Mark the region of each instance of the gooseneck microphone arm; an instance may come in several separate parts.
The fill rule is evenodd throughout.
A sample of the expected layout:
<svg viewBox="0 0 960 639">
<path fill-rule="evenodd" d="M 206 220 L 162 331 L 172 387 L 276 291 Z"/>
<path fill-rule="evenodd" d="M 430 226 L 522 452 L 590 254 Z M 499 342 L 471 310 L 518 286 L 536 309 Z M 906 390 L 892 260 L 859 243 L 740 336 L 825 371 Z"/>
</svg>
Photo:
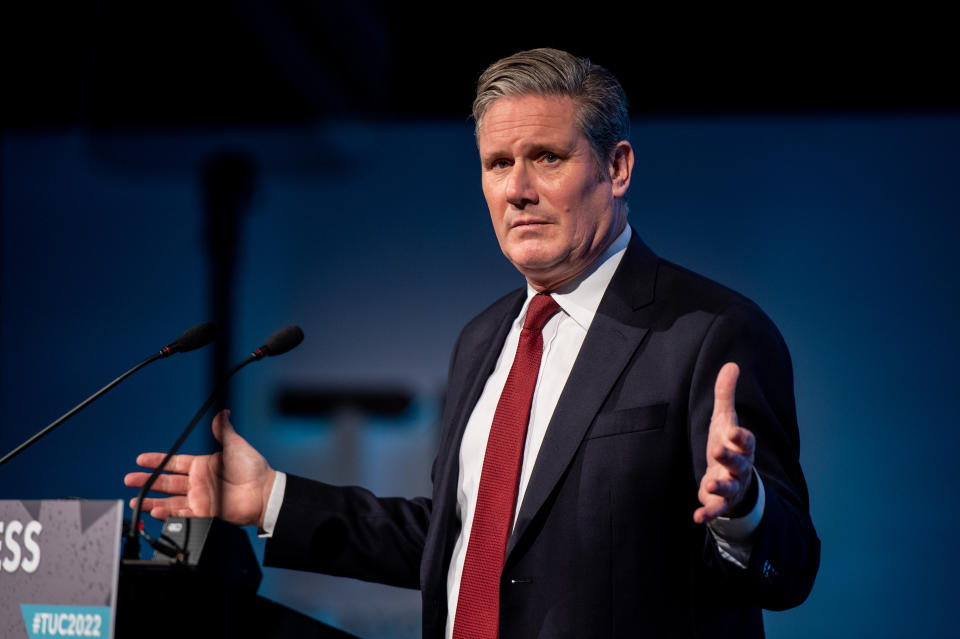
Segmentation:
<svg viewBox="0 0 960 639">
<path fill-rule="evenodd" d="M 206 323 L 190 328 L 182 334 L 172 343 L 166 346 L 115 379 L 8 453 L 0 461 L 0 466 L 12 459 L 113 388 L 128 377 L 142 368 L 158 359 L 162 359 L 179 352 L 186 352 L 205 346 L 214 340 L 216 335 L 216 327 L 211 323 Z"/>
<path fill-rule="evenodd" d="M 139 491 L 134 507 L 129 527 L 125 533 L 127 540 L 124 547 L 123 559 L 139 559 L 140 547 L 138 534 L 143 500 L 169 462 L 192 432 L 196 425 L 213 404 L 232 376 L 242 368 L 265 357 L 283 354 L 294 348 L 302 342 L 304 336 L 302 330 L 295 325 L 280 330 L 269 338 L 264 345 L 254 351 L 243 361 L 235 366 L 224 376 L 167 453 L 161 462 L 154 470 Z"/>
</svg>

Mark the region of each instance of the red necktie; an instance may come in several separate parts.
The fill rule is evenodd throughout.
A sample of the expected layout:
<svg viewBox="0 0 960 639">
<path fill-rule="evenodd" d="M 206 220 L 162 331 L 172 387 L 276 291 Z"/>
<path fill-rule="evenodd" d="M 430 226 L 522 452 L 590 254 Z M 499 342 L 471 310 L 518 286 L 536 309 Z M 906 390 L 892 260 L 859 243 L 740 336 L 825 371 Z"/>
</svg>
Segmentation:
<svg viewBox="0 0 960 639">
<path fill-rule="evenodd" d="M 489 435 L 482 468 L 477 500 L 461 581 L 453 634 L 453 639 L 496 639 L 498 632 L 499 606 L 499 586 L 505 555 L 506 542 L 513 518 L 524 446 L 532 398 L 538 377 L 543 347 L 542 328 L 561 307 L 547 294 L 537 294 L 530 300 L 514 360 L 496 409 Z"/>
</svg>

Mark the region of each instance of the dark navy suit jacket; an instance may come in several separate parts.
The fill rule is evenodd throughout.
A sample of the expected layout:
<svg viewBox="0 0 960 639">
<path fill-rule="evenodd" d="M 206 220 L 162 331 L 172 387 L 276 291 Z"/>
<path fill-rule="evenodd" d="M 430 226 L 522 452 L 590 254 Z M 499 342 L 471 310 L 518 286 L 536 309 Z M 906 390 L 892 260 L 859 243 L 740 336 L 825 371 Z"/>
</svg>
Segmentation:
<svg viewBox="0 0 960 639">
<path fill-rule="evenodd" d="M 799 444 L 790 356 L 778 330 L 754 303 L 732 291 L 655 256 L 635 234 L 601 302 L 547 430 L 508 547 L 501 583 L 500 638 L 629 637 L 763 636 L 760 608 L 781 609 L 800 604 L 810 592 L 819 563 L 819 542 L 809 516 L 806 484 L 798 462 Z M 341 488 L 290 476 L 273 538 L 267 544 L 264 563 L 422 589 L 424 638 L 442 638 L 446 619 L 446 575 L 460 526 L 456 511 L 459 448 L 464 428 L 527 293 L 519 289 L 496 302 L 463 328 L 452 357 L 431 499 L 378 498 L 361 488 Z M 741 424 L 755 432 L 757 443 L 755 466 L 767 492 L 764 516 L 754 536 L 750 565 L 743 570 L 721 558 L 707 528 L 693 523 L 698 487 L 706 465 L 706 445 L 717 372 L 729 360 L 741 367 L 735 405 Z"/>
</svg>

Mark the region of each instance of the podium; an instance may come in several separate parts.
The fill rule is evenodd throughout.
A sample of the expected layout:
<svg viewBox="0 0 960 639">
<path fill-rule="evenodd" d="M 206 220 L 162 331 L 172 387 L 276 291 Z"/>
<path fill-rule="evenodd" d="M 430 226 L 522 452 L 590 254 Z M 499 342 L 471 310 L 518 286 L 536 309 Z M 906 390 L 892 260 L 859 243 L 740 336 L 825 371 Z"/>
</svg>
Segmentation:
<svg viewBox="0 0 960 639">
<path fill-rule="evenodd" d="M 189 519 L 172 517 L 165 522 L 161 538 L 173 556 L 154 553 L 154 560 L 122 560 L 120 567 L 117 638 L 222 637 L 260 639 L 347 639 L 353 636 L 256 594 L 261 578 L 260 569 L 246 533 L 235 526 L 214 518 Z"/>
<path fill-rule="evenodd" d="M 120 573 L 116 636 L 120 639 L 162 638 L 166 639 L 232 637 L 258 639 L 349 639 L 353 636 L 249 591 L 231 585 L 214 576 L 205 575 L 188 566 L 156 561 L 122 560 Z"/>
<path fill-rule="evenodd" d="M 13 638 L 94 637 L 127 639 L 214 637 L 281 639 L 341 639 L 353 636 L 256 594 L 262 574 L 245 531 L 217 519 L 192 519 L 172 518 L 165 523 L 162 538 L 173 556 L 156 553 L 153 560 L 120 560 L 122 505 L 120 501 L 57 500 L 0 502 L 0 636 Z"/>
</svg>

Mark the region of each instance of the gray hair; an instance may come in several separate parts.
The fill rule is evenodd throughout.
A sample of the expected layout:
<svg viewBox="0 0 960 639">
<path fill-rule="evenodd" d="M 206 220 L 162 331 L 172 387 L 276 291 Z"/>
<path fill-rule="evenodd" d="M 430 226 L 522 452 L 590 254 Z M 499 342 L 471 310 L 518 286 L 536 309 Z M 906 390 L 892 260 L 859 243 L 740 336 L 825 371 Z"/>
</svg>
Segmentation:
<svg viewBox="0 0 960 639">
<path fill-rule="evenodd" d="M 564 51 L 546 48 L 539 48 L 520 52 L 495 62 L 486 69 L 478 80 L 476 97 L 473 106 L 475 133 L 478 137 L 484 114 L 493 102 L 502 97 L 514 97 L 526 95 L 567 96 L 574 100 L 578 125 L 590 142 L 600 166 L 609 158 L 617 143 L 628 138 L 630 126 L 626 96 L 619 82 L 609 71 L 585 58 L 578 58 Z"/>
</svg>

